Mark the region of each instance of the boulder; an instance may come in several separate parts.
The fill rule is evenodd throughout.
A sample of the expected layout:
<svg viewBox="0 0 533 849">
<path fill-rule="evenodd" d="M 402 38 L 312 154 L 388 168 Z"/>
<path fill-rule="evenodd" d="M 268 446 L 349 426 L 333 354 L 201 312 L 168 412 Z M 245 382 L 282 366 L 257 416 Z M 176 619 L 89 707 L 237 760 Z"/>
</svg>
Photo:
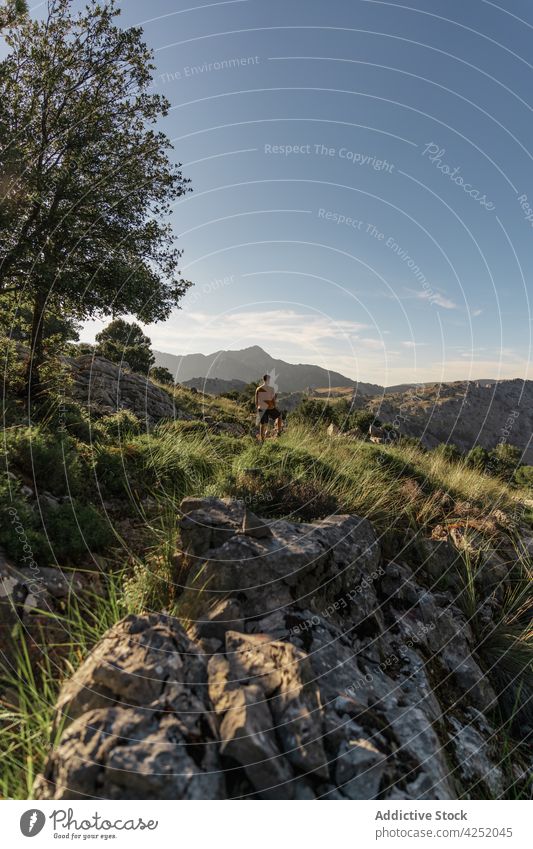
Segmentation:
<svg viewBox="0 0 533 849">
<path fill-rule="evenodd" d="M 34 788 L 37 799 L 101 798 L 424 799 L 457 799 L 482 780 L 487 793 L 499 796 L 503 781 L 484 716 L 495 704 L 495 693 L 476 660 L 474 634 L 449 593 L 428 588 L 421 557 L 412 568 L 403 562 L 383 562 L 380 545 L 370 522 L 357 516 L 335 516 L 309 525 L 267 520 L 251 515 L 244 504 L 230 499 L 188 498 L 181 504 L 180 576 L 185 588 L 179 603 L 189 631 L 174 617 L 157 614 L 127 617 L 106 634 L 61 692 L 56 706 L 55 729 L 62 734 Z M 431 547 L 430 557 L 450 565 L 451 550 Z"/>
<path fill-rule="evenodd" d="M 64 358 L 72 369 L 73 383 L 72 394 L 78 400 L 87 406 L 107 412 L 116 412 L 122 409 L 129 409 L 140 419 L 150 424 L 166 418 L 182 418 L 181 414 L 176 410 L 172 396 L 167 392 L 142 375 L 131 372 L 124 364 L 116 364 L 102 357 L 87 354 L 74 358 Z"/>
</svg>

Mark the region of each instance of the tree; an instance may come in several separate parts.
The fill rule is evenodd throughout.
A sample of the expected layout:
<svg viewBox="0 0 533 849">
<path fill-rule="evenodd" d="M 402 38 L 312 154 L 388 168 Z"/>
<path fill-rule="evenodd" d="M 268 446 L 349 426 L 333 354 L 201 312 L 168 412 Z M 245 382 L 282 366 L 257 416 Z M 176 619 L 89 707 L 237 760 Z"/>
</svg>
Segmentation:
<svg viewBox="0 0 533 849">
<path fill-rule="evenodd" d="M 163 384 L 169 385 L 173 386 L 175 382 L 173 376 L 169 370 L 165 367 L 161 366 L 155 366 L 150 369 L 149 377 Z"/>
<path fill-rule="evenodd" d="M 95 351 L 96 355 L 102 356 L 118 364 L 127 365 L 134 371 L 147 375 L 156 360 L 151 349 L 151 340 L 143 332 L 137 323 L 129 323 L 122 319 L 116 319 L 96 335 L 97 346 Z"/>
<path fill-rule="evenodd" d="M 114 0 L 90 0 L 84 10 L 74 14 L 71 0 L 49 0 L 45 20 L 24 19 L 4 34 L 10 51 L 0 66 L 0 294 L 19 292 L 32 303 L 31 352 L 27 378 L 28 389 L 39 390 L 39 370 L 43 360 L 43 330 L 46 314 L 52 310 L 81 320 L 93 316 L 116 316 L 128 312 L 146 323 L 166 319 L 190 285 L 178 273 L 180 255 L 167 220 L 173 202 L 190 189 L 178 166 L 169 160 L 170 141 L 153 124 L 168 112 L 168 100 L 150 92 L 153 67 L 152 54 L 141 39 L 141 28 L 120 29 L 114 22 L 119 13 Z"/>
<path fill-rule="evenodd" d="M 0 30 L 16 25 L 27 13 L 27 2 L 24 0 L 7 0 L 0 9 Z"/>
</svg>

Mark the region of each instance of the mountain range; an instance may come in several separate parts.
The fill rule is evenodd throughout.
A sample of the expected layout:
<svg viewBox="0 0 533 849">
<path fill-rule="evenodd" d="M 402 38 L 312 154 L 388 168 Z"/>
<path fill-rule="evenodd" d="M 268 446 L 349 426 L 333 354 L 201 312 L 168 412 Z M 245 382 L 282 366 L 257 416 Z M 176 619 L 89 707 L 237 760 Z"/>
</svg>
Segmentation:
<svg viewBox="0 0 533 849">
<path fill-rule="evenodd" d="M 257 381 L 267 372 L 274 375 L 280 393 L 302 392 L 308 389 L 341 387 L 346 390 L 353 389 L 355 395 L 372 397 L 405 392 L 416 387 L 421 387 L 434 384 L 405 383 L 386 387 L 376 384 L 356 381 L 338 372 L 308 363 L 293 364 L 273 357 L 258 345 L 238 350 L 220 350 L 208 355 L 200 354 L 176 355 L 154 350 L 155 365 L 167 368 L 172 374 L 177 382 L 215 395 L 235 389 L 240 390 L 247 384 Z M 486 387 L 498 382 L 490 379 L 475 382 Z"/>
<path fill-rule="evenodd" d="M 359 383 L 339 373 L 311 364 L 292 364 L 273 357 L 257 345 L 240 350 L 221 350 L 209 355 L 193 354 L 179 356 L 155 351 L 156 365 L 165 367 L 174 375 L 176 382 L 184 384 L 194 380 L 195 388 L 199 388 L 198 379 L 233 381 L 242 381 L 246 384 L 258 380 L 267 372 L 273 375 L 280 392 L 295 392 L 317 387 L 340 386 L 357 388 L 358 394 L 371 396 L 383 393 L 383 387 L 368 383 Z"/>
</svg>

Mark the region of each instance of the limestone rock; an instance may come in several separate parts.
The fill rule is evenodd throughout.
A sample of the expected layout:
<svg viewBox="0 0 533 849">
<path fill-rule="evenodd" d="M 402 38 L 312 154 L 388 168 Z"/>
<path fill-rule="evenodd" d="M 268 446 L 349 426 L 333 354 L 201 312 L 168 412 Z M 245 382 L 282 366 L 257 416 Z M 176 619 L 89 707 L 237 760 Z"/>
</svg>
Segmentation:
<svg viewBox="0 0 533 849">
<path fill-rule="evenodd" d="M 476 659 L 476 638 L 449 589 L 443 591 L 438 580 L 429 579 L 423 565 L 428 553 L 437 578 L 453 567 L 454 547 L 431 544 L 411 562 L 383 562 L 381 548 L 370 522 L 355 516 L 336 516 L 310 525 L 268 520 L 268 537 L 242 533 L 247 521 L 245 504 L 230 499 L 190 498 L 182 502 L 180 567 L 184 587 L 179 610 L 194 609 L 187 634 L 176 618 L 159 614 L 127 617 L 108 632 L 60 693 L 54 726 L 64 731 L 35 785 L 36 798 L 217 798 L 454 799 L 467 795 L 470 787 L 482 782 L 488 794 L 501 795 L 506 785 L 490 742 L 492 731 L 485 715 L 495 705 L 495 692 Z M 20 585 L 9 571 L 11 594 Z"/>
<path fill-rule="evenodd" d="M 73 380 L 73 396 L 90 407 L 102 408 L 107 412 L 114 412 L 124 409 L 130 410 L 143 421 L 150 423 L 167 418 L 184 418 L 175 408 L 173 399 L 169 393 L 157 386 L 144 376 L 129 371 L 125 366 L 113 363 L 105 358 L 88 354 L 74 358 L 65 358 L 72 370 Z"/>
</svg>

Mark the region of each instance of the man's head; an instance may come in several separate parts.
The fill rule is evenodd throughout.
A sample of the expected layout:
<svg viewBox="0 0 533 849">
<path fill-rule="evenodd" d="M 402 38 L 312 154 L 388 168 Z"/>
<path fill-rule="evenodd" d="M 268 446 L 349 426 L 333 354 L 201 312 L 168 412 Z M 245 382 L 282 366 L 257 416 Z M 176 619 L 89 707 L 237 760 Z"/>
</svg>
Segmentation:
<svg viewBox="0 0 533 849">
<path fill-rule="evenodd" d="M 270 376 L 269 374 L 265 374 L 264 376 L 263 374 L 263 380 L 265 384 L 268 384 L 270 380 Z"/>
</svg>

